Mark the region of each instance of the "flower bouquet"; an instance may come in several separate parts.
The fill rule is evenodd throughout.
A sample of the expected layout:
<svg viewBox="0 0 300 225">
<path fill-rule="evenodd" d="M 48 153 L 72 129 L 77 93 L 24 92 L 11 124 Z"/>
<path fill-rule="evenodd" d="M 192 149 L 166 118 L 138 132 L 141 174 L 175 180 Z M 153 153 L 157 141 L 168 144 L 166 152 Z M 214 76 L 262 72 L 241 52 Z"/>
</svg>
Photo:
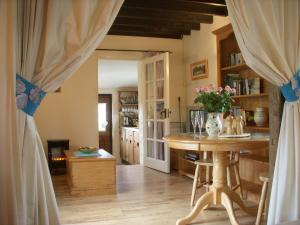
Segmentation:
<svg viewBox="0 0 300 225">
<path fill-rule="evenodd" d="M 194 103 L 203 105 L 205 111 L 208 112 L 208 118 L 206 124 L 206 130 L 209 136 L 214 137 L 218 136 L 218 135 L 222 130 L 222 124 L 220 116 L 221 113 L 227 112 L 231 109 L 233 100 L 232 100 L 231 96 L 235 94 L 236 90 L 227 86 L 223 89 L 222 87 L 215 87 L 211 85 L 207 87 L 196 88 L 196 95 Z"/>
</svg>

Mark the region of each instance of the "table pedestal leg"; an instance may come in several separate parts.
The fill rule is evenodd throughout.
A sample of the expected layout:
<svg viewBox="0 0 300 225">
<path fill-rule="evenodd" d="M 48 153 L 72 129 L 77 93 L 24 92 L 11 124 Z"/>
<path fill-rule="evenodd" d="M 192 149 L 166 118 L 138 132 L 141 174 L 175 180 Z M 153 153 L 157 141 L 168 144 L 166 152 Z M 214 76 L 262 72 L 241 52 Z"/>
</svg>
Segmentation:
<svg viewBox="0 0 300 225">
<path fill-rule="evenodd" d="M 226 174 L 226 168 L 228 164 L 227 152 L 213 152 L 213 183 L 211 187 L 209 192 L 205 193 L 202 197 L 199 198 L 195 206 L 188 216 L 185 217 L 178 220 L 177 221 L 176 225 L 186 225 L 193 221 L 197 216 L 207 205 L 212 204 L 220 204 L 224 206 L 229 216 L 230 220 L 233 225 L 238 225 L 234 212 L 232 203 L 233 201 L 239 205 L 244 211 L 248 213 L 253 214 L 254 213 L 246 208 L 243 202 L 238 194 L 230 190 L 227 185 Z"/>
<path fill-rule="evenodd" d="M 183 218 L 178 220 L 176 224 L 177 225 L 184 225 L 189 223 L 205 208 L 208 204 L 212 203 L 213 199 L 213 193 L 211 192 L 207 192 L 200 197 L 195 206 L 189 215 Z"/>
</svg>

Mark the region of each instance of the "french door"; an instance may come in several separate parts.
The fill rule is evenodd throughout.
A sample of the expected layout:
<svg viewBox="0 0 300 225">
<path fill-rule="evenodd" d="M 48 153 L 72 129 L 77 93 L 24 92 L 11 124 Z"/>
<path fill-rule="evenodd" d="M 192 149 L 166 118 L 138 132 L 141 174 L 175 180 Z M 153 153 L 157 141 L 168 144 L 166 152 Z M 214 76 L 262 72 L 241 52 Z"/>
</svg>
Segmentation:
<svg viewBox="0 0 300 225">
<path fill-rule="evenodd" d="M 166 144 L 162 138 L 169 133 L 169 53 L 165 53 L 156 56 L 144 59 L 141 66 L 143 79 L 142 77 L 143 104 L 143 137 L 144 159 L 144 165 L 151 168 L 167 173 L 170 173 L 170 154 Z"/>
</svg>

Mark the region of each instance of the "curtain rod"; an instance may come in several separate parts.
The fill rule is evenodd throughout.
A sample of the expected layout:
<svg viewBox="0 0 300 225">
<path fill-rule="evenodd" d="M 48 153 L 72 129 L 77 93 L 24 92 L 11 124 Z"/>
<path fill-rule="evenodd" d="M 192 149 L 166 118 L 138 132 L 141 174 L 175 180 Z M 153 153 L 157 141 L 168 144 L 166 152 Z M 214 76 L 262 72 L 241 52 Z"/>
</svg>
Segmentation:
<svg viewBox="0 0 300 225">
<path fill-rule="evenodd" d="M 167 50 L 157 51 L 159 50 L 131 50 L 127 49 L 129 50 L 125 49 L 109 49 L 101 48 L 97 48 L 96 51 L 117 51 L 132 52 L 154 52 L 163 53 L 167 52 L 171 54 L 172 54 L 172 52 Z"/>
</svg>

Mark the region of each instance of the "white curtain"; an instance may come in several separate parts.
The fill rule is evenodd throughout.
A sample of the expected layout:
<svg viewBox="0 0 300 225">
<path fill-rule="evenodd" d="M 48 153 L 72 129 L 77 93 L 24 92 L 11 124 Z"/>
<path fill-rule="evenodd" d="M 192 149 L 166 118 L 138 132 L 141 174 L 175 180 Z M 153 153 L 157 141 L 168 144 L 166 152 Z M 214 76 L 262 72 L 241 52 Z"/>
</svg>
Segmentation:
<svg viewBox="0 0 300 225">
<path fill-rule="evenodd" d="M 293 78 L 300 67 L 300 1 L 296 0 L 226 0 L 229 15 L 237 41 L 246 62 L 250 67 L 264 78 L 277 86 L 281 86 L 291 81 L 292 86 L 296 85 Z M 280 134 L 276 162 L 273 180 L 268 219 L 268 224 L 273 225 L 281 222 L 295 220 L 300 218 L 300 105 L 299 100 L 291 102 L 285 101 Z"/>
<path fill-rule="evenodd" d="M 0 57 L 1 61 L 0 72 L 0 99 L 1 103 L 0 122 L 0 224 L 11 225 L 56 225 L 60 224 L 57 205 L 43 147 L 35 125 L 34 119 L 16 108 L 16 81 L 16 72 L 48 93 L 60 87 L 65 80 L 69 78 L 92 53 L 103 39 L 113 22 L 124 0 L 14 0 L 10 1 L 0 1 Z"/>
</svg>

